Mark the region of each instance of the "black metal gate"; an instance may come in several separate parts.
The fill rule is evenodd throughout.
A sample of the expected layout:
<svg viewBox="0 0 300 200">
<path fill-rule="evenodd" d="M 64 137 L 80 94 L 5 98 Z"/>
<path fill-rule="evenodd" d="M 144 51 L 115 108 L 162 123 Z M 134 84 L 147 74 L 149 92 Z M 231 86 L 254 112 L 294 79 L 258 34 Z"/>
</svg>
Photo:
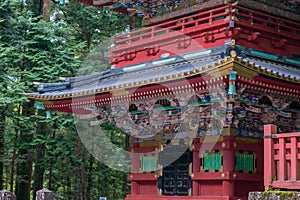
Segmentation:
<svg viewBox="0 0 300 200">
<path fill-rule="evenodd" d="M 175 195 L 184 196 L 188 196 L 189 194 L 189 189 L 191 189 L 191 179 L 189 175 L 189 166 L 191 162 L 192 164 L 192 153 L 189 149 L 185 151 L 183 150 L 180 152 L 184 152 L 180 157 L 170 164 L 164 167 L 163 170 L 162 176 L 159 178 L 159 182 L 158 186 L 162 191 L 162 195 L 172 196 Z M 175 151 L 170 150 L 171 149 L 175 147 L 170 147 L 169 146 L 169 151 L 167 151 L 163 152 L 163 159 L 161 155 L 160 158 L 161 156 L 160 162 L 163 163 L 168 159 L 169 159 L 175 156 L 171 153 Z M 176 151 L 178 151 L 178 147 L 176 147 L 175 146 Z"/>
</svg>

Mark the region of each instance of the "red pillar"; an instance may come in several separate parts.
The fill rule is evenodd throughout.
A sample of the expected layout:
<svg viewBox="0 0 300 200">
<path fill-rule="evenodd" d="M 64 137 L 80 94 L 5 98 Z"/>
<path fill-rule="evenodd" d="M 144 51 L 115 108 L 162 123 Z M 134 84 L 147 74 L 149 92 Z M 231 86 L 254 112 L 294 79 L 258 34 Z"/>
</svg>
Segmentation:
<svg viewBox="0 0 300 200">
<path fill-rule="evenodd" d="M 141 165 L 140 161 L 141 163 L 140 158 L 141 154 L 135 151 L 138 149 L 132 149 L 130 154 L 131 156 L 132 167 L 131 172 L 131 173 L 135 174 L 133 173 L 140 173 L 140 166 L 141 168 L 140 164 Z"/>
<path fill-rule="evenodd" d="M 197 181 L 192 181 L 192 196 L 199 196 L 199 182 Z"/>
<path fill-rule="evenodd" d="M 265 125 L 264 128 L 264 185 L 266 190 L 268 189 L 272 180 L 275 176 L 275 172 L 274 153 L 274 145 L 272 139 L 272 134 L 276 134 L 277 132 L 277 126 L 275 125 Z"/>
<path fill-rule="evenodd" d="M 132 181 L 131 184 L 131 195 L 138 195 L 139 191 L 138 193 L 138 186 L 139 186 L 137 182 L 136 181 Z"/>
<path fill-rule="evenodd" d="M 297 153 L 298 155 L 297 148 L 297 138 L 295 137 L 291 137 L 291 179 L 292 181 L 296 181 L 298 176 L 298 162 Z"/>
<path fill-rule="evenodd" d="M 285 160 L 285 138 L 279 138 L 279 163 L 278 176 L 278 180 L 280 181 L 284 181 L 285 179 L 285 170 L 286 172 L 285 165 L 286 161 Z M 273 149 L 270 150 L 273 151 Z"/>
<path fill-rule="evenodd" d="M 258 148 L 256 152 L 257 160 L 257 168 L 256 170 L 257 174 L 263 175 L 264 171 L 264 155 L 263 142 L 265 142 L 261 139 L 258 139 Z"/>
<path fill-rule="evenodd" d="M 222 190 L 223 196 L 229 196 L 234 197 L 235 195 L 235 181 L 234 181 L 232 176 L 235 171 L 235 157 L 234 140 L 234 136 L 224 136 L 224 140 L 222 145 L 223 147 L 223 171 L 225 174 L 229 174 L 229 180 L 223 180 L 222 185 Z"/>
</svg>

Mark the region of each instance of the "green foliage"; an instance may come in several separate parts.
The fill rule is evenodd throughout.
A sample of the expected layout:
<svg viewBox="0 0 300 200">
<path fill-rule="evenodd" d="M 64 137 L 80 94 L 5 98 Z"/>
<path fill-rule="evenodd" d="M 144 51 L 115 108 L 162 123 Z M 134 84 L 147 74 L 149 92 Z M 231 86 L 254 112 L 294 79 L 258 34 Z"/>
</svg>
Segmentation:
<svg viewBox="0 0 300 200">
<path fill-rule="evenodd" d="M 107 56 L 108 51 L 112 45 L 112 36 L 118 33 L 121 33 L 128 30 L 129 17 L 120 14 L 115 12 L 105 12 L 97 8 L 78 3 L 71 0 L 67 7 L 61 10 L 63 14 L 56 14 L 56 21 L 62 21 L 67 24 L 71 28 L 74 35 L 77 41 L 85 42 L 85 49 L 81 53 L 83 61 L 79 70 L 79 75 L 84 75 L 102 71 L 109 69 L 110 67 Z"/>
<path fill-rule="evenodd" d="M 125 30 L 128 26 L 128 22 L 129 18 L 125 16 L 118 13 L 112 12 L 107 13 L 97 8 L 78 3 L 79 2 L 70 1 L 69 5 L 63 10 L 63 17 L 58 17 L 57 20 L 61 20 L 66 22 L 71 28 L 77 40 L 81 41 L 85 41 L 88 49 L 92 49 L 97 46 L 103 41 L 109 38 L 115 34 Z M 80 10 L 80 12 L 77 11 Z"/>
<path fill-rule="evenodd" d="M 78 194 L 85 195 L 86 200 L 101 196 L 106 196 L 110 199 L 123 199 L 128 192 L 129 188 L 125 173 L 115 171 L 105 166 L 90 155 L 84 148 L 77 134 L 74 120 L 72 115 L 63 113 L 51 112 L 52 118 L 47 120 L 44 112 L 37 111 L 33 103 L 22 94 L 29 92 L 33 92 L 37 90 L 33 82 L 58 82 L 60 76 L 74 76 L 78 74 L 91 73 L 107 69 L 109 65 L 105 58 L 105 54 L 109 49 L 110 43 L 109 39 L 106 48 L 93 49 L 116 33 L 125 31 L 128 27 L 128 18 L 113 12 L 105 13 L 96 8 L 77 3 L 73 1 L 63 8 L 54 6 L 52 16 L 56 16 L 54 21 L 42 21 L 41 10 L 41 1 L 16 1 L 0 0 L 0 116 L 0 150 L 1 154 L 0 161 L 0 179 L 4 180 L 4 187 L 12 190 L 16 188 L 18 194 L 23 194 L 22 200 L 26 199 L 28 188 L 46 187 L 52 190 L 62 199 L 77 199 Z M 126 148 L 126 135 L 110 124 L 105 124 L 106 134 L 120 150 Z M 40 180 L 43 186 L 36 184 Z M 85 59 L 88 54 L 90 59 Z"/>
</svg>

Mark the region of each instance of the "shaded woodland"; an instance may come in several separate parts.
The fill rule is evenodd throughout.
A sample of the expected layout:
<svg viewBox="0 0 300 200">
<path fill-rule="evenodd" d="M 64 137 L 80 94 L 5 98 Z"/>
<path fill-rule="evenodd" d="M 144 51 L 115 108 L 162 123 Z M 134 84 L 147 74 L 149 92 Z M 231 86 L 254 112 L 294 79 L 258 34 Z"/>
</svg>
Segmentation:
<svg viewBox="0 0 300 200">
<path fill-rule="evenodd" d="M 66 77 L 97 72 L 108 68 L 108 62 L 104 62 L 105 52 L 99 52 L 96 58 L 92 60 L 96 63 L 84 63 L 85 59 L 95 47 L 115 34 L 124 32 L 128 30 L 130 21 L 128 17 L 112 12 L 104 12 L 96 8 L 71 1 L 67 5 L 59 4 L 59 2 L 47 0 L 0 0 L 0 150 L 0 189 L 7 189 L 16 194 L 18 200 L 24 200 L 35 199 L 35 191 L 45 188 L 52 190 L 60 199 L 73 200 L 88 200 L 97 199 L 101 196 L 106 196 L 109 200 L 124 199 L 130 188 L 125 173 L 113 170 L 101 163 L 86 151 L 77 134 L 72 114 L 61 113 L 52 111 L 48 113 L 44 110 L 37 109 L 36 103 L 26 98 L 23 94 L 37 91 L 37 87 L 33 82 L 58 82 L 60 77 Z M 126 135 L 113 127 L 106 126 L 107 134 L 121 147 L 126 148 Z"/>
</svg>

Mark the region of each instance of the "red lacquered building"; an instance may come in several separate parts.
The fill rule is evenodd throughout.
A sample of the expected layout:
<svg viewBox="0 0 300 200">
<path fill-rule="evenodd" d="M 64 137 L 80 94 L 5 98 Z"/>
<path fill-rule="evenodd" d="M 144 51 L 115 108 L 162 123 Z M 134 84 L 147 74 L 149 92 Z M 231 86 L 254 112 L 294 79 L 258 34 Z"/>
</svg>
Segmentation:
<svg viewBox="0 0 300 200">
<path fill-rule="evenodd" d="M 271 5 L 261 1 L 242 0 L 236 1 L 210 0 L 140 1 L 127 1 L 122 2 L 81 0 L 80 2 L 96 6 L 108 10 L 114 9 L 119 12 L 143 18 L 145 28 L 116 36 L 114 40 L 114 47 L 110 52 L 111 70 L 88 76 L 66 78 L 64 82 L 52 84 L 42 83 L 37 93 L 25 94 L 30 98 L 43 103 L 46 109 L 78 114 L 85 118 L 95 117 L 109 120 L 131 135 L 130 150 L 132 167 L 128 177 L 131 182 L 131 192 L 125 200 L 210 199 L 247 199 L 249 191 L 257 191 L 264 190 L 263 129 L 264 124 L 276 124 L 279 132 L 294 132 L 299 130 L 300 102 L 300 18 L 299 5 L 292 1 L 273 1 Z M 111 114 L 119 110 L 125 111 L 126 114 Z M 90 123 L 98 125 L 97 120 Z"/>
</svg>

